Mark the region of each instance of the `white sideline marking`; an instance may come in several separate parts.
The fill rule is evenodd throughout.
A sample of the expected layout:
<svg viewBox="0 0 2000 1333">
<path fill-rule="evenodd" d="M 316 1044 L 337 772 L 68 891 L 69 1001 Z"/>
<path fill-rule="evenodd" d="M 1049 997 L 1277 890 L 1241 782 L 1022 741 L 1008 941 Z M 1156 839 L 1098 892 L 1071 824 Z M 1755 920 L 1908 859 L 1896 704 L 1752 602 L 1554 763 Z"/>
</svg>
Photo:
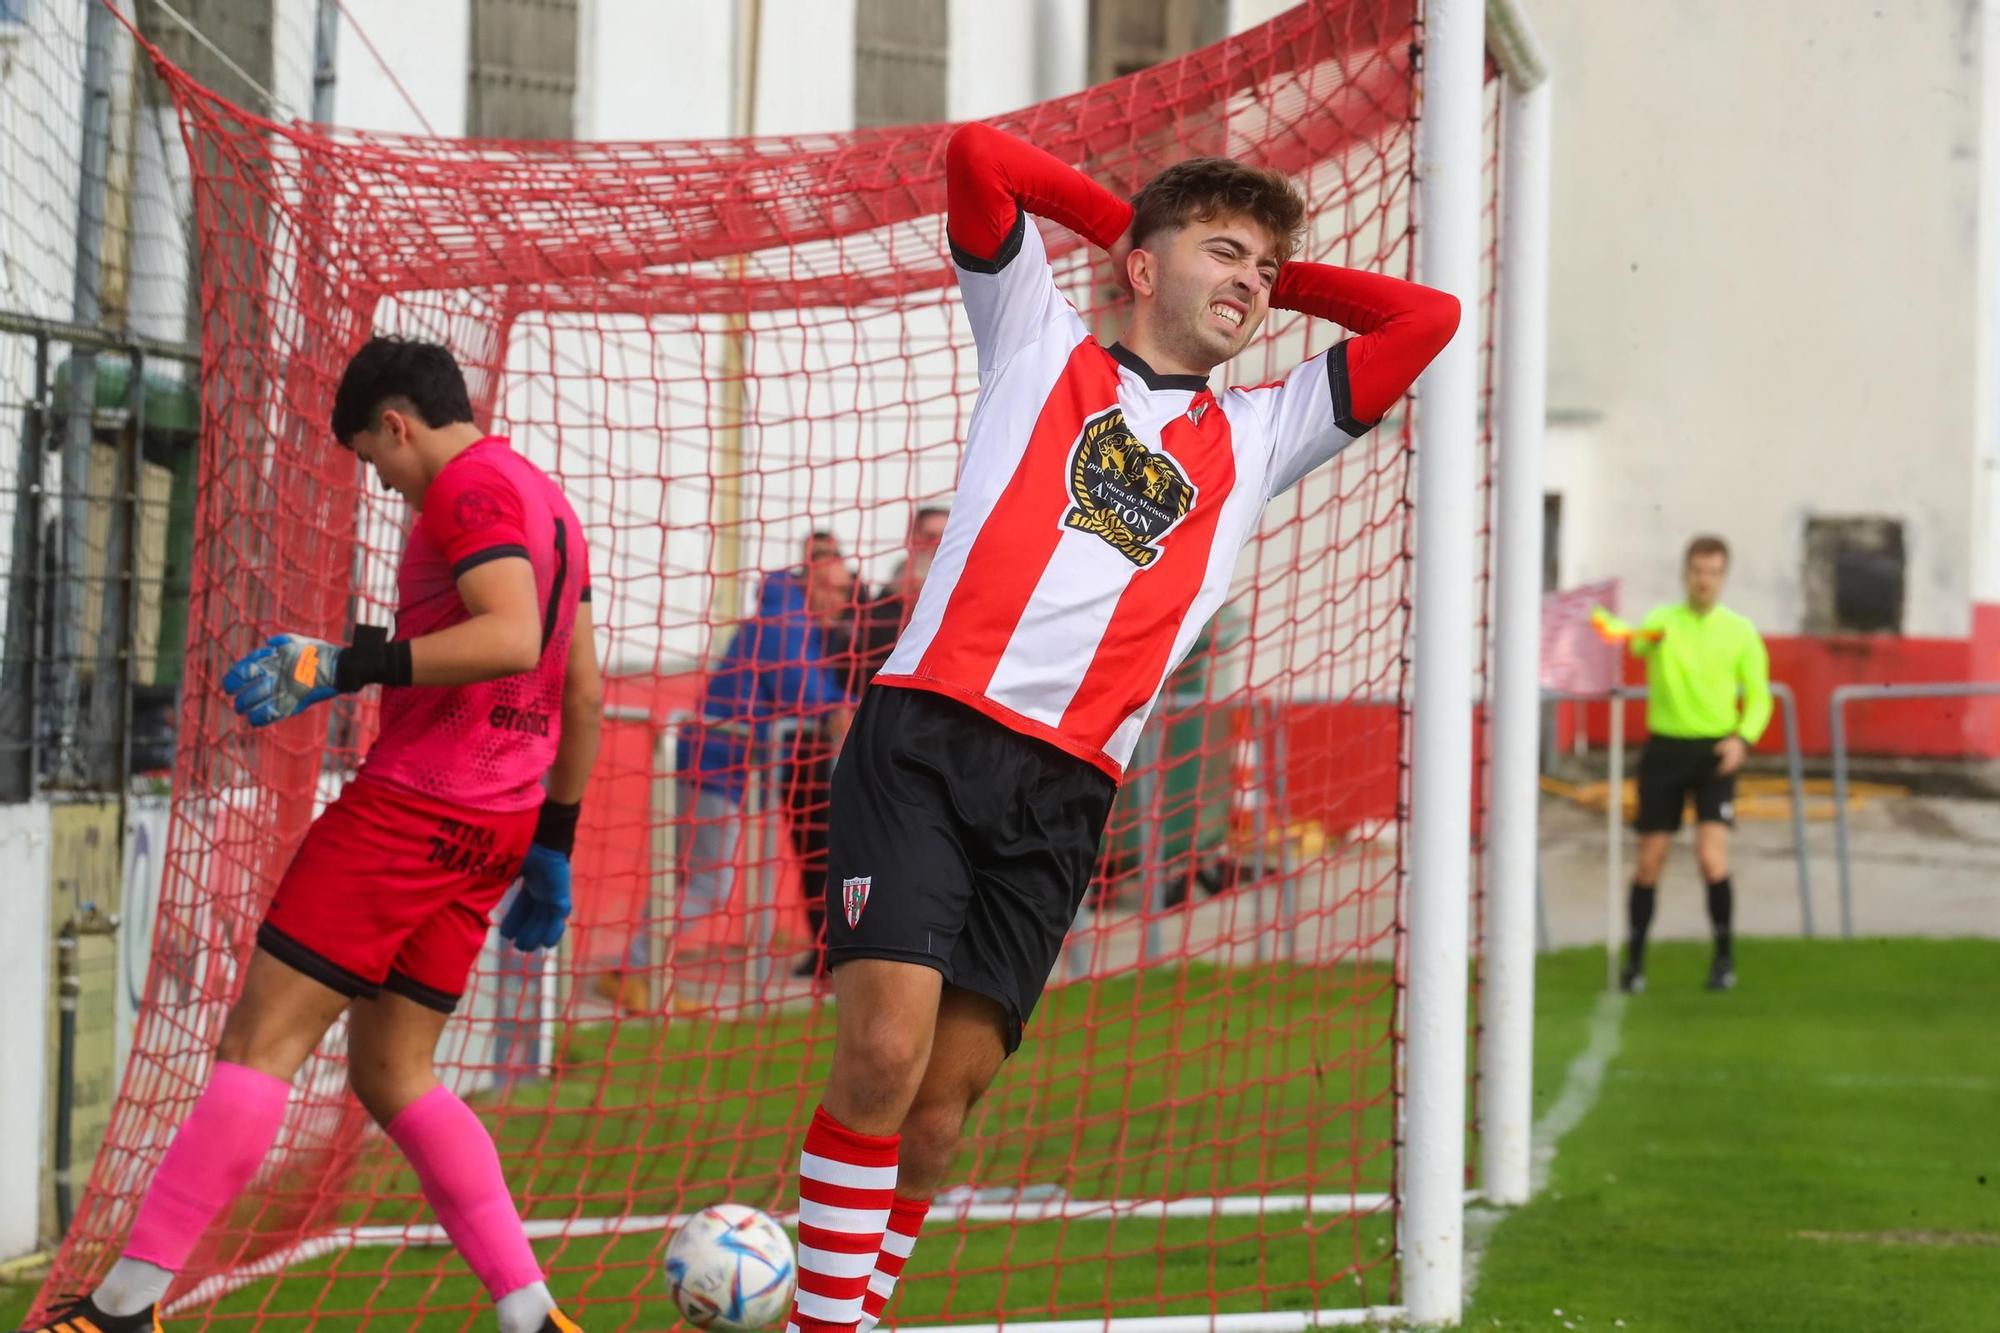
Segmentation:
<svg viewBox="0 0 2000 1333">
<path fill-rule="evenodd" d="M 1620 1047 L 1626 995 L 1608 991 L 1598 996 L 1588 1026 L 1586 1043 L 1568 1066 L 1559 1096 L 1536 1121 L 1531 1131 L 1530 1198 L 1545 1189 L 1560 1141 L 1583 1119 L 1599 1097 L 1608 1067 Z M 1487 1241 L 1509 1210 L 1483 1205 L 1467 1208 L 1463 1273 L 1463 1291 L 1468 1301 L 1475 1289 Z"/>
</svg>

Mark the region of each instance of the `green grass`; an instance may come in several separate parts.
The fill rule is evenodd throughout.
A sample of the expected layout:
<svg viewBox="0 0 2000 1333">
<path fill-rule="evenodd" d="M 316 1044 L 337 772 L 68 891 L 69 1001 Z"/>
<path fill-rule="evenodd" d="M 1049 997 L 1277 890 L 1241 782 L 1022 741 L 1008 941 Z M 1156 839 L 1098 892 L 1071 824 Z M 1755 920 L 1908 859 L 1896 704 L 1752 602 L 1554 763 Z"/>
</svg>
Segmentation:
<svg viewBox="0 0 2000 1333">
<path fill-rule="evenodd" d="M 2000 941 L 1745 942 L 1742 988 L 1727 997 L 1701 992 L 1705 950 L 1662 945 L 1651 967 L 1654 990 L 1627 1004 L 1620 1047 L 1596 1105 L 1563 1143 L 1548 1191 L 1502 1223 L 1489 1244 L 1466 1327 L 1656 1331 L 1992 1330 L 2000 1275 Z M 1284 1188 L 1377 1189 L 1389 1168 L 1384 1154 L 1349 1168 L 1354 1143 L 1378 1143 L 1386 1120 L 1379 1051 L 1387 997 L 1378 972 L 1296 970 L 1275 982 L 1194 967 L 1060 992 L 999 1089 L 977 1140 L 974 1173 L 984 1183 L 1042 1180 L 1068 1162 L 1076 1195 L 1222 1192 L 1263 1176 Z M 746 1202 L 781 1203 L 795 1126 L 831 1038 L 824 1013 L 759 1028 L 766 1055 L 750 1054 L 747 1029 L 699 1024 L 579 1032 L 565 1078 L 517 1091 L 499 1112 L 502 1140 L 539 1153 L 543 1213 L 605 1214 L 627 1190 L 640 1209 L 706 1203 L 733 1175 Z M 1294 1217 L 931 1227 L 899 1304 L 901 1320 L 1083 1316 L 1111 1301 L 1121 1312 L 1207 1310 L 1210 1289 L 1229 1291 L 1224 1310 L 1386 1301 L 1387 1219 L 1326 1219 L 1302 1229 Z M 365 1249 L 319 1259 L 226 1298 L 218 1314 L 318 1310 L 324 1326 L 438 1330 L 486 1327 L 483 1298 L 457 1259 L 444 1251 Z M 658 1283 L 661 1234 L 538 1246 L 593 1328 L 665 1328 L 670 1321 Z M 1583 1042 L 1602 981 L 1601 953 L 1576 949 L 1542 958 L 1537 977 L 1536 1111 L 1547 1108 Z M 364 1213 L 369 1222 L 420 1220 L 392 1156 L 365 1153 L 353 1187 L 387 1197 Z M 31 1293 L 0 1289 L 0 1329 L 13 1328 Z M 1145 1116 L 1118 1115 L 1128 1094 Z M 1251 1125 L 1258 1141 L 1228 1142 Z"/>
<path fill-rule="evenodd" d="M 1139 1198 L 1226 1194 L 1385 1191 L 1389 1183 L 1389 1008 L 1393 995 L 1382 967 L 1234 970 L 1191 965 L 1054 990 L 1041 1007 L 1031 1039 L 986 1100 L 960 1168 L 987 1188 L 1060 1182 L 1073 1198 Z M 831 1011 L 754 1021 L 603 1025 L 570 1033 L 561 1075 L 481 1105 L 511 1166 L 511 1181 L 535 1218 L 674 1212 L 727 1198 L 775 1209 L 789 1206 L 798 1143 L 831 1053 Z M 900 1319 L 979 1320 L 1086 1316 L 1112 1304 L 1122 1313 L 1307 1308 L 1389 1300 L 1389 1217 L 1290 1213 L 1268 1216 L 942 1224 L 927 1228 L 900 1305 Z M 327 1327 L 445 1330 L 485 1324 L 486 1299 L 456 1256 L 443 1249 L 364 1248 L 307 1261 L 223 1298 L 215 1313 L 237 1317 L 314 1310 Z M 674 1322 L 660 1277 L 663 1232 L 540 1243 L 537 1247 L 566 1306 L 592 1328 L 667 1328 Z M 375 1139 L 352 1165 L 338 1221 L 378 1225 L 429 1221 L 401 1159 Z M 241 1230 L 274 1198 L 250 1199 L 232 1225 Z M 305 1202 L 277 1190 L 276 1207 Z"/>
<path fill-rule="evenodd" d="M 1634 1333 L 1868 1330 L 1993 1330 L 2000 1318 L 2000 942 L 1867 940 L 1848 942 L 1747 941 L 1741 950 L 1742 987 L 1725 997 L 1703 993 L 1704 947 L 1665 945 L 1649 963 L 1653 990 L 1627 1004 L 1620 1047 L 1595 1107 L 1561 1145 L 1547 1192 L 1501 1224 L 1488 1249 L 1466 1327 L 1628 1329 Z M 1543 967 L 1539 1028 L 1585 996 L 1569 989 L 1568 957 Z"/>
</svg>

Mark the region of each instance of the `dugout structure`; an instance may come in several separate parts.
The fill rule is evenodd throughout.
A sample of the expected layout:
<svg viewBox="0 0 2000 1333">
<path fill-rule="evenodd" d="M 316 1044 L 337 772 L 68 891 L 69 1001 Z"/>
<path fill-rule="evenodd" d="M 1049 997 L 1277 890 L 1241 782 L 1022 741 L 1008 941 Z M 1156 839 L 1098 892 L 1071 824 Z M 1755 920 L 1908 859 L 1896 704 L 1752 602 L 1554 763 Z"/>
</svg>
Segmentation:
<svg viewBox="0 0 2000 1333">
<path fill-rule="evenodd" d="M 832 1039 L 831 1009 L 789 970 L 803 945 L 776 805 L 789 728 L 756 736 L 745 765 L 737 893 L 724 913 L 691 923 L 677 905 L 675 856 L 697 814 L 675 771 L 689 690 L 813 530 L 834 531 L 870 582 L 887 578 L 916 507 L 948 499 L 978 376 L 944 246 L 943 125 L 735 141 L 543 144 L 364 135 L 260 120 L 156 61 L 179 109 L 193 172 L 204 333 L 199 533 L 166 878 L 146 1001 L 111 1131 L 47 1291 L 88 1283 L 114 1256 L 144 1185 L 203 1080 L 260 913 L 308 822 L 353 768 L 374 726 L 367 695 L 263 733 L 242 728 L 215 685 L 228 662 L 279 628 L 328 637 L 389 615 L 406 517 L 328 437 L 327 406 L 345 358 L 374 329 L 446 340 L 469 371 L 477 416 L 562 481 L 588 528 L 599 639 L 615 702 L 578 845 L 578 924 L 562 954 L 527 966 L 491 952 L 441 1052 L 447 1075 L 491 1126 L 554 1288 L 588 1327 L 666 1327 L 660 1260 L 675 1218 L 722 1199 L 782 1211 Z M 955 1186 L 941 1198 L 888 1317 L 897 1325 L 1279 1329 L 1392 1315 L 1455 1318 L 1466 1135 L 1466 989 L 1473 664 L 1486 527 L 1477 516 L 1493 369 L 1503 72 L 1525 92 L 1536 63 L 1465 0 L 1315 0 L 1208 50 L 993 121 L 1126 192 L 1179 157 L 1220 152 L 1289 172 L 1310 199 L 1308 258 L 1425 279 L 1465 298 L 1464 328 L 1409 405 L 1277 503 L 1239 566 L 1227 633 L 1165 703 L 1122 800 L 1139 842 L 1205 800 L 1227 810 L 1221 844 L 1178 833 L 1090 902 L 1029 1039 L 975 1118 Z M 412 1176 L 346 1093 L 338 1026 L 301 1075 L 280 1141 L 240 1205 L 211 1231 L 169 1299 L 179 1327 L 459 1328 L 481 1320 L 486 1302 L 426 1212 Z M 1059 282 L 1108 341 L 1124 299 L 1077 237 L 1043 224 Z M 1261 383 L 1340 334 L 1281 312 L 1217 382 Z M 639 941 L 643 975 L 679 999 L 655 1014 L 614 1013 L 591 983 Z M 1172 895 L 1219 853 L 1238 867 L 1226 895 Z"/>
</svg>

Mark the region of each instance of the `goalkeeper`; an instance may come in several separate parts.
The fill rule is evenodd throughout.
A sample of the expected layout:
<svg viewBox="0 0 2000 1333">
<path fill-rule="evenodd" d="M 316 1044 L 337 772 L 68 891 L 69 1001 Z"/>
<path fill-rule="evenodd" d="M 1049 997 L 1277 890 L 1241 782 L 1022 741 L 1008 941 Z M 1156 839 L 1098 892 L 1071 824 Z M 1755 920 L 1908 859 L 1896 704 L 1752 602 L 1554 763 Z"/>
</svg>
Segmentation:
<svg viewBox="0 0 2000 1333">
<path fill-rule="evenodd" d="M 488 916 L 517 877 L 522 886 L 499 929 L 520 950 L 553 948 L 569 914 L 569 858 L 581 799 L 599 741 L 601 682 L 593 648 L 586 549 L 579 520 L 555 483 L 501 440 L 477 429 L 461 371 L 445 347 L 377 336 L 352 358 L 334 395 L 332 433 L 417 511 L 399 569 L 398 638 L 360 626 L 346 647 L 284 634 L 233 665 L 222 684 L 251 726 L 275 725 L 337 695 L 382 685 L 381 733 L 355 778 L 310 829 L 276 890 L 220 1042 L 210 1080 L 179 1129 L 139 1208 L 124 1252 L 96 1290 L 38 1327 L 120 1333 L 156 1328 L 155 1309 L 203 1232 L 247 1184 L 281 1128 L 292 1078 L 345 1010 L 349 1078 L 359 1101 L 409 1159 L 444 1229 L 495 1300 L 501 1333 L 575 1333 L 555 1307 L 506 1186 L 493 1142 L 477 1116 L 433 1075 L 433 1051 L 488 934 Z"/>
<path fill-rule="evenodd" d="M 1696 810 L 1695 855 L 1705 884 L 1715 946 L 1706 987 L 1719 991 L 1733 988 L 1733 890 L 1727 854 L 1737 771 L 1771 719 L 1767 648 L 1750 620 L 1718 603 L 1730 556 L 1724 541 L 1704 535 L 1689 542 L 1684 558 L 1685 600 L 1655 607 L 1636 630 L 1600 613 L 1595 619 L 1607 637 L 1624 640 L 1647 665 L 1649 737 L 1639 764 L 1636 865 L 1628 902 L 1630 937 L 1620 985 L 1629 992 L 1645 989 L 1644 955 L 1660 877 L 1673 835 L 1680 829 L 1690 799 Z"/>
</svg>

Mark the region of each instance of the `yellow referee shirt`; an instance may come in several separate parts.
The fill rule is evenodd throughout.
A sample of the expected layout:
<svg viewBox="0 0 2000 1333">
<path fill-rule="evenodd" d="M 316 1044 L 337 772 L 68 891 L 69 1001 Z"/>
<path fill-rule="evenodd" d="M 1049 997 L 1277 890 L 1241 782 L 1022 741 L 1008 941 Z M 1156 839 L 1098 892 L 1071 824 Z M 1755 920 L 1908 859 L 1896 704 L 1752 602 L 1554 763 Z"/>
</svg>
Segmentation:
<svg viewBox="0 0 2000 1333">
<path fill-rule="evenodd" d="M 1658 606 L 1645 617 L 1641 629 L 1659 634 L 1657 639 L 1637 634 L 1630 640 L 1632 653 L 1646 660 L 1648 690 L 1647 726 L 1651 734 L 1676 738 L 1720 738 L 1733 734 L 1754 745 L 1769 723 L 1772 711 L 1767 650 L 1749 619 L 1718 604 L 1703 614 L 1683 602 Z"/>
</svg>

